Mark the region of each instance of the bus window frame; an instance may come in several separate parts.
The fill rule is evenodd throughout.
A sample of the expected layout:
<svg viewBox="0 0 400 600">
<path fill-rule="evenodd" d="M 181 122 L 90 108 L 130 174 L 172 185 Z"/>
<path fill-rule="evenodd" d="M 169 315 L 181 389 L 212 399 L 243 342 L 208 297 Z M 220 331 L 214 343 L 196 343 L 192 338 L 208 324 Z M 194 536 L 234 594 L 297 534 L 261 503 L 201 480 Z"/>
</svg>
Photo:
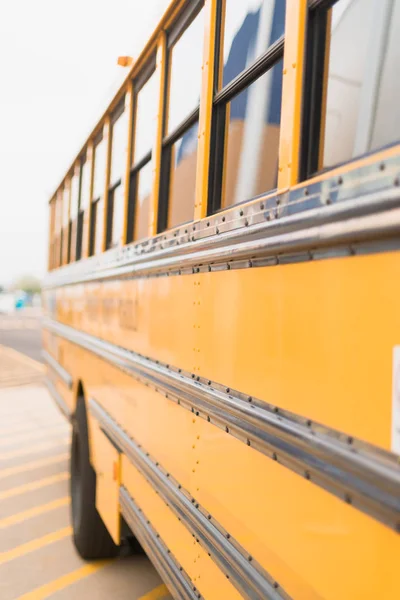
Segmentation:
<svg viewBox="0 0 400 600">
<path fill-rule="evenodd" d="M 223 47 L 225 0 L 218 0 L 215 36 L 214 71 L 214 84 L 211 123 L 211 142 L 210 147 L 215 150 L 210 154 L 208 192 L 207 217 L 237 205 L 222 206 L 222 202 L 225 162 L 225 150 L 227 129 L 226 124 L 227 107 L 231 100 L 251 85 L 258 79 L 273 68 L 284 58 L 285 32 L 262 54 L 248 67 L 240 73 L 225 86 L 219 89 L 222 80 L 223 62 Z M 247 203 L 251 198 L 242 201 Z M 274 190 L 265 190 L 266 193 Z"/>
<path fill-rule="evenodd" d="M 112 240 L 114 216 L 114 194 L 117 188 L 122 184 L 124 176 L 124 172 L 122 172 L 120 177 L 114 181 L 111 180 L 111 169 L 108 183 L 108 193 L 106 223 L 106 250 L 120 246 L 120 240 Z M 121 98 L 116 107 L 111 114 L 111 124 L 110 139 L 111 149 L 110 164 L 112 163 L 113 143 L 113 129 L 115 124 L 125 111 L 125 106 L 126 94 Z M 125 232 L 122 230 L 122 236 L 125 240 Z"/>
<path fill-rule="evenodd" d="M 164 112 L 162 118 L 162 128 L 163 134 L 161 146 L 160 188 L 158 202 L 157 234 L 161 233 L 169 229 L 168 224 L 168 216 L 170 205 L 170 190 L 172 159 L 172 150 L 175 143 L 192 127 L 199 121 L 200 109 L 200 97 L 198 106 L 182 119 L 172 132 L 167 133 L 168 116 L 170 95 L 171 69 L 171 52 L 173 48 L 204 7 L 204 0 L 195 0 L 184 9 L 177 19 L 167 31 L 167 41 L 166 62 L 165 81 L 163 82 L 164 94 Z M 191 222 L 194 220 L 194 211 L 195 207 L 193 204 L 193 218 Z"/>
<path fill-rule="evenodd" d="M 102 195 L 99 195 L 95 197 L 91 197 L 89 201 L 90 205 L 90 212 L 89 235 L 89 256 L 94 256 L 96 253 L 95 243 L 96 241 L 95 236 L 97 224 L 97 214 Z M 96 149 L 103 140 L 104 134 L 103 136 L 104 123 L 103 123 L 98 134 L 94 137 L 93 144 L 93 156 L 91 168 L 92 170 L 91 176 L 92 180 L 91 187 L 91 196 L 93 196 L 94 188 L 94 180 L 96 157 Z"/>
<path fill-rule="evenodd" d="M 154 50 L 144 66 L 133 81 L 133 87 L 132 110 L 133 113 L 131 134 L 131 144 L 129 160 L 130 164 L 128 201 L 127 216 L 123 237 L 127 244 L 136 241 L 136 213 L 138 186 L 138 182 L 141 169 L 145 167 L 153 158 L 153 146 L 132 165 L 132 161 L 135 152 L 136 136 L 136 131 L 138 104 L 137 99 L 140 92 L 149 80 L 156 72 L 156 50 Z"/>
<path fill-rule="evenodd" d="M 303 100 L 301 138 L 299 161 L 299 181 L 304 181 L 321 172 L 323 143 L 325 100 L 327 84 L 327 67 L 326 63 L 327 49 L 330 39 L 328 34 L 329 12 L 338 0 L 308 0 L 307 29 L 305 48 L 305 72 L 303 88 Z"/>
</svg>

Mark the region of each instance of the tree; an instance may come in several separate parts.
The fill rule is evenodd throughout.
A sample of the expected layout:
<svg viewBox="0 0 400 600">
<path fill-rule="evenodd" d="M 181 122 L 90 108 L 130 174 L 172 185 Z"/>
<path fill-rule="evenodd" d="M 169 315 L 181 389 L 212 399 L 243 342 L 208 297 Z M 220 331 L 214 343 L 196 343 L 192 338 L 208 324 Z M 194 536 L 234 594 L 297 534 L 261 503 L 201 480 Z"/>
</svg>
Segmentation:
<svg viewBox="0 0 400 600">
<path fill-rule="evenodd" d="M 41 289 L 41 284 L 39 279 L 33 276 L 27 275 L 20 278 L 12 285 L 15 290 L 21 290 L 27 293 L 27 294 L 31 294 L 40 293 Z"/>
</svg>

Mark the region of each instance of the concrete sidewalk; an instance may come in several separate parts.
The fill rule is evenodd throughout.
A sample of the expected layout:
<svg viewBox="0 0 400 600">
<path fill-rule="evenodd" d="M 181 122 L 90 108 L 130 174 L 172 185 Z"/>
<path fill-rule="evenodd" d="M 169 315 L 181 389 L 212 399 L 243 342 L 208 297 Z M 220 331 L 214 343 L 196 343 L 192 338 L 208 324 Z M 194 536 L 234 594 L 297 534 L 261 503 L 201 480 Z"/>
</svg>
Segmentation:
<svg viewBox="0 0 400 600">
<path fill-rule="evenodd" d="M 44 365 L 10 348 L 0 345 L 0 388 L 11 386 L 17 386 L 29 384 L 35 384 L 40 383 L 43 379 L 45 371 Z"/>
<path fill-rule="evenodd" d="M 72 541 L 69 494 L 69 463 L 70 425 L 61 415 L 45 388 L 40 382 L 44 374 L 43 366 L 14 351 L 0 347 L 0 600 L 39 600 L 50 597 L 54 600 L 80 599 L 117 600 L 164 600 L 172 598 L 146 556 L 129 556 L 112 561 L 85 563 L 77 554 Z"/>
</svg>

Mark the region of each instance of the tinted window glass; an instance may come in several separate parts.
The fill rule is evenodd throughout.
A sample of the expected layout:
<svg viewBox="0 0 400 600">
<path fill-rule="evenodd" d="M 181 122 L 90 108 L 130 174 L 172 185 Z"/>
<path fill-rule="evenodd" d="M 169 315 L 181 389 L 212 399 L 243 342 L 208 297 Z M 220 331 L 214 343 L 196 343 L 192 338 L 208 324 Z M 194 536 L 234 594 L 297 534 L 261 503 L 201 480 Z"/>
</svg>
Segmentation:
<svg viewBox="0 0 400 600">
<path fill-rule="evenodd" d="M 79 174 L 75 173 L 74 174 L 71 181 L 71 200 L 70 217 L 70 221 L 76 218 L 78 212 L 79 196 Z"/>
<path fill-rule="evenodd" d="M 285 6 L 286 0 L 226 0 L 225 21 L 224 25 L 223 60 L 224 61 L 222 86 L 226 85 L 240 73 L 248 67 L 261 55 L 284 33 L 285 13 Z"/>
<path fill-rule="evenodd" d="M 104 209 L 103 198 L 94 204 L 95 209 L 94 220 L 95 224 L 94 239 L 94 250 L 96 254 L 102 253 L 103 237 Z"/>
<path fill-rule="evenodd" d="M 394 76 L 400 65 L 400 47 L 398 41 L 398 32 L 400 25 L 400 1 L 396 0 L 392 3 L 372 0 L 340 0 L 332 7 L 327 79 L 327 97 L 324 138 L 323 167 L 331 166 L 378 148 L 400 139 L 400 114 L 398 108 L 400 101 L 400 87 L 399 78 Z"/>
<path fill-rule="evenodd" d="M 276 65 L 228 103 L 226 109 L 226 125 L 227 129 L 224 165 L 224 188 L 222 192 L 222 207 L 246 200 L 276 187 L 278 162 L 282 84 L 282 72 L 283 64 L 280 60 Z"/>
<path fill-rule="evenodd" d="M 199 104 L 201 87 L 202 71 L 204 24 L 204 12 L 202 9 L 195 19 L 171 49 L 170 92 L 168 123 L 168 132 L 173 131 Z"/>
<path fill-rule="evenodd" d="M 115 246 L 120 244 L 122 234 L 124 213 L 124 191 L 122 185 L 118 185 L 112 193 L 113 195 L 113 207 L 112 230 L 112 245 Z"/>
<path fill-rule="evenodd" d="M 61 190 L 57 192 L 56 203 L 55 224 L 55 230 L 58 234 L 60 232 L 62 224 L 62 192 Z"/>
<path fill-rule="evenodd" d="M 168 227 L 173 227 L 185 222 L 193 220 L 194 216 L 195 190 L 196 178 L 198 122 L 187 131 L 172 147 L 170 185 L 168 216 Z"/>
<path fill-rule="evenodd" d="M 90 166 L 88 162 L 86 162 L 82 165 L 81 174 L 81 195 L 80 210 L 85 210 L 88 206 L 89 202 L 90 188 Z"/>
<path fill-rule="evenodd" d="M 122 177 L 125 170 L 125 154 L 127 142 L 127 125 L 126 112 L 124 112 L 112 126 L 112 143 L 111 166 L 110 184 L 112 184 Z"/>
<path fill-rule="evenodd" d="M 94 149 L 94 173 L 93 194 L 93 198 L 97 198 L 103 195 L 104 191 L 105 179 L 106 153 L 106 144 L 105 140 L 101 140 Z"/>
<path fill-rule="evenodd" d="M 390 16 L 390 20 L 387 33 L 384 38 L 385 46 L 385 53 L 382 65 L 378 92 L 377 97 L 377 109 L 372 132 L 371 145 L 371 149 L 382 147 L 390 142 L 400 140 L 400 79 L 398 75 L 400 64 L 400 45 L 399 41 L 400 21 L 400 0 L 395 0 Z"/>
<path fill-rule="evenodd" d="M 155 138 L 156 128 L 156 119 L 158 104 L 158 97 L 157 82 L 158 80 L 155 71 L 138 93 L 136 101 L 137 105 L 136 111 L 135 128 L 135 134 L 134 155 L 133 164 L 137 163 L 144 156 L 152 149 Z"/>
<path fill-rule="evenodd" d="M 149 215 L 152 184 L 152 161 L 150 161 L 139 171 L 138 175 L 137 190 L 134 226 L 134 239 L 138 240 L 149 237 Z"/>
<path fill-rule="evenodd" d="M 69 207 L 70 199 L 70 191 L 69 182 L 64 186 L 63 193 L 63 227 L 67 226 L 68 225 L 69 217 L 69 213 L 70 205 Z"/>
</svg>

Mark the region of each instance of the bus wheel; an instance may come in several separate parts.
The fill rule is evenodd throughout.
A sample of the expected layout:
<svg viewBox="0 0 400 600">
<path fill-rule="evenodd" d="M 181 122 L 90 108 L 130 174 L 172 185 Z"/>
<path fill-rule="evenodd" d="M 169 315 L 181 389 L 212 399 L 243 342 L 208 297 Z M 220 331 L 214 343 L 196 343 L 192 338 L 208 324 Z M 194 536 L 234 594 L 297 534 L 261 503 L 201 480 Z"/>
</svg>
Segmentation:
<svg viewBox="0 0 400 600">
<path fill-rule="evenodd" d="M 73 423 L 70 471 L 71 475 L 70 482 L 70 489 L 72 512 L 73 538 L 77 550 L 81 557 L 88 560 L 112 557 L 118 555 L 119 547 L 115 545 L 98 512 L 95 505 L 96 489 L 96 474 L 89 460 L 89 452 L 88 431 L 85 404 L 83 399 L 79 398 Z"/>
</svg>

